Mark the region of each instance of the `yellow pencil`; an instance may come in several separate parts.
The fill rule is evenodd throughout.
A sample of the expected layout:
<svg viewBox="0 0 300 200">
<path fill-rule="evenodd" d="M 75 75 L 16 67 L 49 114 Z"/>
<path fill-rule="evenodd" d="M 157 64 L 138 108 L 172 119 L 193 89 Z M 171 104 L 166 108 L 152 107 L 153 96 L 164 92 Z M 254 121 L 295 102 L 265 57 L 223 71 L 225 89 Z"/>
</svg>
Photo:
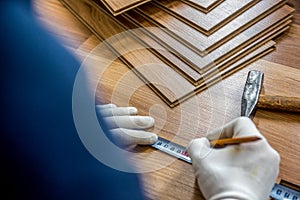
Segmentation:
<svg viewBox="0 0 300 200">
<path fill-rule="evenodd" d="M 223 147 L 227 145 L 234 145 L 247 142 L 251 142 L 256 141 L 261 139 L 260 137 L 256 136 L 249 136 L 247 137 L 230 138 L 228 138 L 222 139 L 210 141 L 210 145 L 215 148 L 218 148 Z"/>
</svg>

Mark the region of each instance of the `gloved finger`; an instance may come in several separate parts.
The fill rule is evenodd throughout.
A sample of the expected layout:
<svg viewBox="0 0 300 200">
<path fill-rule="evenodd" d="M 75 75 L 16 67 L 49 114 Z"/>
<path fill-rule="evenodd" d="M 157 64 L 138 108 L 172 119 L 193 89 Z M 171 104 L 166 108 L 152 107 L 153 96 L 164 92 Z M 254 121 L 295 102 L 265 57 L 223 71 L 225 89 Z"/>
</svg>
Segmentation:
<svg viewBox="0 0 300 200">
<path fill-rule="evenodd" d="M 143 131 L 141 130 L 136 130 L 120 128 L 116 128 L 118 129 L 112 129 L 111 132 L 112 136 L 118 144 L 123 146 L 136 145 L 138 144 L 143 145 L 150 145 L 156 142 L 158 138 L 158 137 L 155 133 Z"/>
<path fill-rule="evenodd" d="M 104 117 L 113 116 L 120 116 L 133 115 L 137 114 L 138 110 L 134 107 L 106 107 L 104 108 L 97 105 L 96 106 L 96 110 L 102 114 L 100 115 Z"/>
<path fill-rule="evenodd" d="M 149 116 L 112 116 L 110 117 L 105 117 L 104 119 L 110 129 L 117 128 L 138 129 L 145 129 L 153 127 L 155 122 L 154 118 L 153 118 Z"/>
<path fill-rule="evenodd" d="M 226 124 L 224 126 L 217 129 L 216 129 L 207 135 L 207 138 L 210 140 L 215 140 L 225 138 L 239 137 L 252 136 L 257 136 L 263 138 L 263 137 L 257 129 L 254 123 L 249 118 L 245 117 L 239 117 Z"/>
<path fill-rule="evenodd" d="M 191 141 L 190 142 L 187 147 L 187 149 L 189 157 L 191 157 L 192 160 L 198 159 L 202 159 L 206 157 L 212 150 L 212 148 L 210 148 L 210 144 L 208 139 L 204 137 L 202 138 L 195 139 Z"/>
<path fill-rule="evenodd" d="M 95 108 L 101 109 L 114 108 L 118 107 L 114 104 L 100 104 L 95 106 L 97 107 Z"/>
</svg>

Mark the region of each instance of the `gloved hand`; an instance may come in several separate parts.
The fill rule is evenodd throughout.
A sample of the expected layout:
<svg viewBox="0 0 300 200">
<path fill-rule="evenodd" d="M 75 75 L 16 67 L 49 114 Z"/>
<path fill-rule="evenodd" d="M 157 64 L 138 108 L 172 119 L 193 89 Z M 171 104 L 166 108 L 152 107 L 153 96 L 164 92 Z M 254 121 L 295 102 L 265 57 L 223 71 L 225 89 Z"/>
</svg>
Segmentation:
<svg viewBox="0 0 300 200">
<path fill-rule="evenodd" d="M 219 129 L 214 131 L 205 138 L 196 139 L 191 141 L 188 147 L 188 153 L 192 160 L 193 167 L 197 178 L 198 184 L 202 193 L 206 199 L 211 200 L 237 199 L 241 200 L 267 200 L 278 175 L 280 158 L 278 153 L 272 148 L 256 128 L 252 121 L 248 118 L 244 117 L 239 117 Z M 215 149 L 210 146 L 209 140 L 236 137 L 244 137 L 247 136 L 258 136 L 263 139 L 253 142 L 244 143 L 237 145 L 229 145 L 223 148 Z"/>
<path fill-rule="evenodd" d="M 156 142 L 158 137 L 155 133 L 150 132 L 146 132 L 145 130 L 154 126 L 154 122 L 155 122 L 153 118 L 149 116 L 136 116 L 138 110 L 134 107 L 118 107 L 113 104 L 106 104 L 102 105 L 96 105 L 97 112 L 100 112 L 104 120 L 107 124 L 109 129 L 112 136 L 118 144 L 118 145 L 125 146 L 141 144 L 144 145 L 152 144 Z"/>
</svg>

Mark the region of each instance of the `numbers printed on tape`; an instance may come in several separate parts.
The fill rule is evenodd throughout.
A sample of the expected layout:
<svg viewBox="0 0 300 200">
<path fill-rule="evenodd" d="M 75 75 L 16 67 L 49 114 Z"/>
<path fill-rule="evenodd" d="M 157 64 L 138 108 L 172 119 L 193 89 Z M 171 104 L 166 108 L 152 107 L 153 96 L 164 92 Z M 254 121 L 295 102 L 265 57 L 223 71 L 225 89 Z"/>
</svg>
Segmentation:
<svg viewBox="0 0 300 200">
<path fill-rule="evenodd" d="M 188 155 L 185 147 L 167 140 L 160 137 L 159 136 L 157 142 L 152 145 L 153 147 L 171 155 L 187 162 L 190 163 L 192 162 L 190 157 Z"/>
<path fill-rule="evenodd" d="M 271 192 L 270 197 L 275 200 L 300 200 L 300 192 L 285 186 L 280 184 L 275 184 Z"/>
</svg>

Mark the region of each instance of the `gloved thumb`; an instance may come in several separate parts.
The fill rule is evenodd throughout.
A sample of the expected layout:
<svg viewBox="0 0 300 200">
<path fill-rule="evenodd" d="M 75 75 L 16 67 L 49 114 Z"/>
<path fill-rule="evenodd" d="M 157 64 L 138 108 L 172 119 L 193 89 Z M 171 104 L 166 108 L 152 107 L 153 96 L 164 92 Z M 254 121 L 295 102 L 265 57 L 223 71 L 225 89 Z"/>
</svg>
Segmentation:
<svg viewBox="0 0 300 200">
<path fill-rule="evenodd" d="M 188 153 L 189 157 L 191 157 L 192 161 L 194 159 L 202 159 L 204 158 L 211 152 L 212 148 L 210 148 L 210 144 L 209 140 L 205 137 L 201 138 L 195 139 L 191 141 L 190 142 L 187 148 Z"/>
</svg>

